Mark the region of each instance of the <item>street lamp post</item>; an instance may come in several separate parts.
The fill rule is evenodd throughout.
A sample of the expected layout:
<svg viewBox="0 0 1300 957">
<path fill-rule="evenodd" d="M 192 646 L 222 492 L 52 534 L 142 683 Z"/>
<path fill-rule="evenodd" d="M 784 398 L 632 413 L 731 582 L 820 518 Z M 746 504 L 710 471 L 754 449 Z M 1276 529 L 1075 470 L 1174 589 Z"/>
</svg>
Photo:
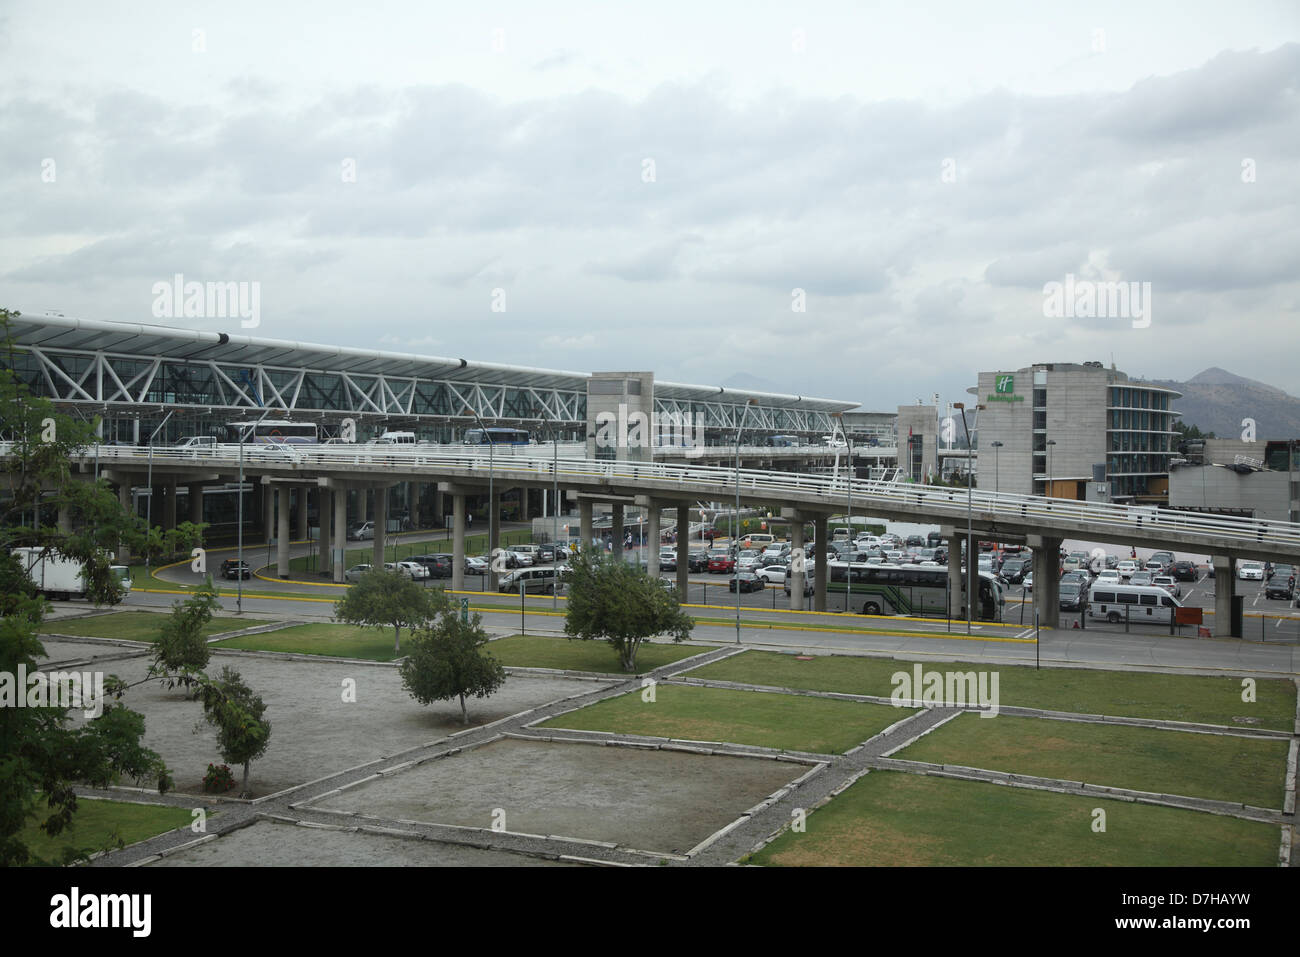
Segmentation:
<svg viewBox="0 0 1300 957">
<path fill-rule="evenodd" d="M 849 613 L 852 607 L 851 597 L 852 575 L 852 568 L 853 560 L 856 556 L 856 541 L 853 537 L 852 510 L 853 453 L 847 430 L 843 426 L 843 418 L 842 413 L 833 413 L 832 417 L 838 419 L 840 424 L 840 432 L 844 439 L 847 452 L 847 465 L 846 469 L 847 489 L 847 523 L 849 527 L 850 541 L 850 548 L 848 565 L 846 571 L 846 597 L 844 612 Z"/>
<path fill-rule="evenodd" d="M 153 431 L 148 440 L 148 468 L 147 485 L 149 489 L 149 498 L 147 504 L 147 529 L 152 532 L 152 507 L 153 497 L 152 474 L 152 446 L 153 440 L 162 429 L 175 411 L 174 409 L 169 411 L 157 428 Z M 145 557 L 146 577 L 149 573 L 149 548 L 146 540 Z"/>
<path fill-rule="evenodd" d="M 995 452 L 995 494 L 1000 493 L 1000 486 L 998 464 L 999 455 L 998 450 L 1005 444 L 1000 441 L 992 441 L 991 446 Z"/>
<path fill-rule="evenodd" d="M 736 638 L 736 643 L 740 644 L 740 583 L 738 561 L 739 547 L 740 479 L 740 461 L 739 446 L 741 433 L 750 406 L 758 404 L 756 399 L 749 399 L 743 407 L 736 434 L 735 443 L 735 467 L 736 489 L 735 510 L 733 514 L 732 528 L 733 550 L 733 575 L 736 585 L 736 614 L 735 618 Z"/>
<path fill-rule="evenodd" d="M 552 545 L 555 556 L 553 563 L 558 565 L 559 557 L 558 552 L 554 552 L 554 547 L 559 545 L 558 534 L 558 444 L 558 426 L 552 423 L 550 430 L 553 448 L 553 463 L 552 467 L 553 479 L 552 509 L 553 523 Z M 555 586 L 552 590 L 553 604 L 553 611 L 558 611 L 558 575 Z M 545 410 L 534 408 L 532 413 L 537 414 Z"/>
<path fill-rule="evenodd" d="M 239 472 L 237 547 L 237 566 L 236 570 L 237 592 L 237 613 L 242 615 L 242 585 L 244 565 L 243 561 L 244 491 L 244 442 L 249 431 L 255 432 L 256 428 L 271 412 L 269 408 L 259 420 L 247 429 L 240 427 L 239 432 Z"/>
<path fill-rule="evenodd" d="M 486 425 L 475 410 L 467 407 L 463 414 L 472 415 L 479 425 L 489 447 L 489 468 L 488 538 L 489 556 L 489 564 L 488 573 L 491 586 L 494 592 L 499 584 L 497 577 L 496 562 L 497 556 L 491 552 L 492 542 L 492 530 L 499 525 L 499 516 L 494 497 L 494 440 Z"/>
</svg>

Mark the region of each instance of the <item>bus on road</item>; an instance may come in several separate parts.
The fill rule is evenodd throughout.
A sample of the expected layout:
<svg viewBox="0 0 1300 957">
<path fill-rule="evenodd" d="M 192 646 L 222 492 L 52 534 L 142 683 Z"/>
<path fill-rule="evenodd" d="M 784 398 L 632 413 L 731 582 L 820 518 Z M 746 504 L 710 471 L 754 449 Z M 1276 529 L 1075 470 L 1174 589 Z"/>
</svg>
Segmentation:
<svg viewBox="0 0 1300 957">
<path fill-rule="evenodd" d="M 513 428 L 496 427 L 484 429 L 479 428 L 467 430 L 463 439 L 463 444 L 472 445 L 501 445 L 524 446 L 530 444 L 530 433 L 526 430 Z"/>
<path fill-rule="evenodd" d="M 948 568 L 941 566 L 932 567 L 913 565 L 870 564 L 830 561 L 828 565 L 827 593 L 845 593 L 850 595 L 853 605 L 866 615 L 947 616 Z M 992 621 L 1001 619 L 1005 596 L 994 575 L 980 571 L 978 595 L 973 617 L 978 620 Z M 965 605 L 961 602 L 960 618 L 965 616 Z"/>
<path fill-rule="evenodd" d="M 281 444 L 317 444 L 319 440 L 319 428 L 315 423 L 266 419 L 259 421 L 255 420 L 227 423 L 228 441 L 234 443 L 243 442 L 260 445 Z"/>
</svg>

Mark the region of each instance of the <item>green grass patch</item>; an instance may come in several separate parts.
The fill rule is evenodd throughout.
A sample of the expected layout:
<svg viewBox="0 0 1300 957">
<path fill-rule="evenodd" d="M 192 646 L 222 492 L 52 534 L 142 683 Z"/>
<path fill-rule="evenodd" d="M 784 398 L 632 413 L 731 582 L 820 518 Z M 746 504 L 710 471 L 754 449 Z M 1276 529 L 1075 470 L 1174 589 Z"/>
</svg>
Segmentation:
<svg viewBox="0 0 1300 957">
<path fill-rule="evenodd" d="M 647 703 L 639 690 L 549 720 L 544 727 L 605 731 L 705 741 L 718 741 L 829 754 L 841 753 L 871 737 L 914 711 L 879 705 L 769 693 L 660 684 L 656 689 L 656 701 Z"/>
<path fill-rule="evenodd" d="M 1296 708 L 1296 689 L 1292 680 L 1256 678 L 1256 702 L 1242 702 L 1242 678 L 1170 675 L 1139 672 L 1044 668 L 998 665 L 1000 704 L 1078 713 L 1100 714 L 1205 723 L 1241 728 L 1246 726 L 1291 731 Z M 914 663 L 880 658 L 821 655 L 805 662 L 781 653 L 751 650 L 690 672 L 693 677 L 742 682 L 768 686 L 887 696 L 893 692 L 892 675 L 900 670 L 912 675 Z M 926 661 L 921 665 L 925 671 L 991 670 L 988 663 Z M 1235 718 L 1253 718 L 1249 725 Z"/>
<path fill-rule="evenodd" d="M 1277 826 L 1194 811 L 885 771 L 872 771 L 824 807 L 808 814 L 805 833 L 786 832 L 750 858 L 754 864 L 793 866 L 1275 866 L 1280 832 Z M 1105 811 L 1105 832 L 1093 832 L 1095 807 Z"/>
<path fill-rule="evenodd" d="M 48 861 L 61 861 L 64 849 L 77 849 L 87 854 L 117 846 L 118 837 L 125 844 L 132 844 L 192 822 L 191 810 L 184 808 L 136 804 L 114 801 L 79 798 L 77 810 L 70 826 L 53 838 L 40 831 L 37 819 L 28 820 L 18 835 L 34 855 Z M 42 800 L 39 809 L 41 818 L 49 813 Z"/>
<path fill-rule="evenodd" d="M 228 639 L 217 643 L 216 647 L 354 658 L 379 661 L 390 661 L 403 656 L 403 652 L 394 652 L 394 631 L 390 628 L 367 628 L 348 625 L 322 623 L 297 625 L 275 631 Z M 404 645 L 413 636 L 409 630 L 403 628 L 401 638 Z"/>
<path fill-rule="evenodd" d="M 517 635 L 492 641 L 487 648 L 503 665 L 623 674 L 619 655 L 610 644 L 604 641 L 573 639 L 542 636 Z M 638 672 L 647 672 L 691 656 L 714 650 L 714 646 L 698 646 L 660 642 L 642 644 L 638 650 L 636 664 Z"/>
<path fill-rule="evenodd" d="M 1105 725 L 1003 715 L 990 719 L 966 712 L 895 755 L 901 759 L 954 764 L 1156 792 L 1244 803 L 1262 807 L 1281 807 L 1288 741 L 1193 733 L 1127 726 Z"/>
<path fill-rule="evenodd" d="M 169 616 L 164 613 L 136 611 L 124 611 L 85 619 L 64 619 L 46 622 L 42 627 L 41 633 L 156 642 L 163 623 Z M 268 621 L 239 618 L 214 618 L 203 627 L 204 637 L 236 630 L 268 624 Z"/>
</svg>

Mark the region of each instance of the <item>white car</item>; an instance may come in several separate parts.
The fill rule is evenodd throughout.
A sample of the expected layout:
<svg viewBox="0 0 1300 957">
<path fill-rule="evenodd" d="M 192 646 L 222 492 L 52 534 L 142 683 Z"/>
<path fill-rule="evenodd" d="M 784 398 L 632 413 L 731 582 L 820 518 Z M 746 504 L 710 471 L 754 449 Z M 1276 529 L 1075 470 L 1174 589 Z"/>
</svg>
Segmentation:
<svg viewBox="0 0 1300 957">
<path fill-rule="evenodd" d="M 371 566 L 367 564 L 353 566 L 345 571 L 344 576 L 345 582 L 350 583 L 355 583 L 359 581 L 363 575 L 367 573 L 371 570 Z"/>
<path fill-rule="evenodd" d="M 1102 584 L 1106 583 L 1119 584 L 1121 580 L 1119 571 L 1116 569 L 1105 569 L 1099 573 L 1096 580 L 1096 584 Z"/>
<path fill-rule="evenodd" d="M 1238 566 L 1237 576 L 1239 580 L 1253 580 L 1264 581 L 1264 563 L 1255 561 L 1246 561 L 1240 563 Z"/>
<path fill-rule="evenodd" d="M 429 578 L 429 570 L 423 565 L 417 562 L 409 561 L 401 561 L 396 563 L 397 568 L 413 580 L 423 580 Z"/>
<path fill-rule="evenodd" d="M 1152 584 L 1164 588 L 1174 597 L 1179 597 L 1181 593 L 1181 588 L 1176 579 L 1169 575 L 1157 575 L 1153 577 Z"/>
<path fill-rule="evenodd" d="M 736 563 L 737 570 L 752 570 L 758 565 L 759 557 L 757 553 L 752 550 L 742 550 L 738 556 Z"/>
<path fill-rule="evenodd" d="M 787 566 L 779 564 L 773 564 L 754 569 L 754 573 L 769 583 L 774 584 L 784 584 L 786 578 Z"/>
<path fill-rule="evenodd" d="M 1133 574 L 1139 570 L 1138 562 L 1131 560 L 1125 560 L 1118 563 L 1117 569 L 1120 579 L 1126 580 L 1130 579 Z"/>
</svg>

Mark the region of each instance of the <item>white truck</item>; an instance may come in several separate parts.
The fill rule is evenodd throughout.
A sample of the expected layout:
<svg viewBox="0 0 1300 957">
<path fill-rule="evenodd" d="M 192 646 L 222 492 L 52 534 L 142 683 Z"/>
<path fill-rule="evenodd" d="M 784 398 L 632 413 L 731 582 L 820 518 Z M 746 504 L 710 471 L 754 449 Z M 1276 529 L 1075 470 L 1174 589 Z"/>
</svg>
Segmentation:
<svg viewBox="0 0 1300 957">
<path fill-rule="evenodd" d="M 11 550 L 12 554 L 18 557 L 28 575 L 39 591 L 49 598 L 67 600 L 73 597 L 86 598 L 86 588 L 83 577 L 81 564 L 77 561 L 60 556 L 47 549 L 38 547 L 19 547 Z M 127 566 L 113 565 L 112 570 L 119 580 L 125 592 L 129 593 L 132 584 Z"/>
</svg>

